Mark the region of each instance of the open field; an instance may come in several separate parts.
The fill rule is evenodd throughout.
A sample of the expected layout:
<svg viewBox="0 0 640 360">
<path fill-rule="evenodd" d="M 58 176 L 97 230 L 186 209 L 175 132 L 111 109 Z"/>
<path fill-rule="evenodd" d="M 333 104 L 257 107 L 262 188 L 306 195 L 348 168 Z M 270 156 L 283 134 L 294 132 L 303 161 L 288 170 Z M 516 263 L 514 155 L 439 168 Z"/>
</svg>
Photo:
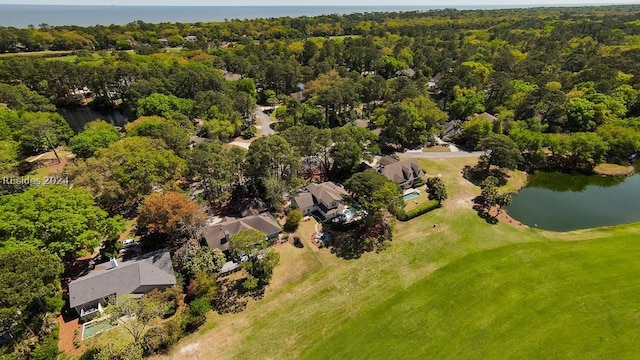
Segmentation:
<svg viewBox="0 0 640 360">
<path fill-rule="evenodd" d="M 577 242 L 543 242 L 512 245 L 472 254 L 450 264 L 341 327 L 336 332 L 315 343 L 302 359 L 380 359 L 384 358 L 403 359 L 433 358 L 438 359 L 522 359 L 527 358 L 598 359 L 618 359 L 636 357 L 640 338 L 637 328 L 640 317 L 637 295 L 640 279 L 635 275 L 640 269 L 640 243 L 635 237 L 625 236 L 614 239 Z"/>
<path fill-rule="evenodd" d="M 282 261 L 274 274 L 274 282 L 260 301 L 251 301 L 244 312 L 226 315 L 211 314 L 205 331 L 186 338 L 168 355 L 157 359 L 185 359 L 180 349 L 197 347 L 200 359 L 270 359 L 327 358 L 354 359 L 373 358 L 623 358 L 637 356 L 639 333 L 631 334 L 638 328 L 640 301 L 635 295 L 640 289 L 640 282 L 635 274 L 639 269 L 640 244 L 637 240 L 640 224 L 563 233 L 554 233 L 502 224 L 489 225 L 472 210 L 470 201 L 480 191 L 461 177 L 462 166 L 474 164 L 475 159 L 419 160 L 429 174 L 441 174 L 450 195 L 444 207 L 407 222 L 397 224 L 394 240 L 389 249 L 379 254 L 364 254 L 361 259 L 348 261 L 337 258 L 325 249 L 318 249 L 303 235 L 304 248 L 298 249 L 289 244 L 278 245 Z M 597 238 L 593 241 L 571 242 Z"/>
<path fill-rule="evenodd" d="M 68 55 L 73 53 L 73 51 L 64 50 L 58 51 L 47 50 L 45 51 L 30 52 L 10 53 L 4 53 L 0 54 L 0 58 L 15 57 L 54 57 Z"/>
<path fill-rule="evenodd" d="M 437 145 L 435 146 L 425 147 L 421 150 L 424 152 L 451 152 L 451 149 L 447 146 Z"/>
</svg>

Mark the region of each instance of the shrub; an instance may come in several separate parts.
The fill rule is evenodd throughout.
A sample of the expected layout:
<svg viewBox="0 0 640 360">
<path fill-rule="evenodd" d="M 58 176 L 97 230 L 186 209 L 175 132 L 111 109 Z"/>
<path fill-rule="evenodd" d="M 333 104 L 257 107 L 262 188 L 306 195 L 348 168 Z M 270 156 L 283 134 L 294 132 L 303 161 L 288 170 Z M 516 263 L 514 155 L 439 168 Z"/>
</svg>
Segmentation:
<svg viewBox="0 0 640 360">
<path fill-rule="evenodd" d="M 198 317 L 204 317 L 211 310 L 211 306 L 208 300 L 203 298 L 199 298 L 192 301 L 189 305 L 189 307 L 190 315 Z"/>
<path fill-rule="evenodd" d="M 299 224 L 303 217 L 303 214 L 301 210 L 297 209 L 295 209 L 288 214 L 286 222 L 284 226 L 284 229 L 289 232 L 293 232 L 297 230 Z"/>
<path fill-rule="evenodd" d="M 182 323 L 182 327 L 184 330 L 184 332 L 192 332 L 198 329 L 206 320 L 206 315 L 211 309 L 211 305 L 208 299 L 202 298 L 197 298 L 189 304 L 188 310 L 183 318 Z"/>
<path fill-rule="evenodd" d="M 59 354 L 61 353 L 58 348 L 58 327 L 57 325 L 53 332 L 45 337 L 40 344 L 38 344 L 32 353 L 30 358 L 36 360 L 43 360 L 56 359 Z"/>
<path fill-rule="evenodd" d="M 407 221 L 424 214 L 437 208 L 440 206 L 437 200 L 432 200 L 421 204 L 414 208 L 408 211 L 401 211 L 397 216 L 398 220 L 403 221 Z"/>
<path fill-rule="evenodd" d="M 243 288 L 247 291 L 251 291 L 256 289 L 258 286 L 258 279 L 255 277 L 251 275 L 248 275 L 248 276 L 242 284 Z"/>
<path fill-rule="evenodd" d="M 142 340 L 142 344 L 143 352 L 145 356 L 166 352 L 173 344 L 177 343 L 183 334 L 181 327 L 181 323 L 176 319 L 172 319 L 150 329 L 144 336 Z"/>
<path fill-rule="evenodd" d="M 241 132 L 241 136 L 245 139 L 249 139 L 255 136 L 257 132 L 257 130 L 256 126 L 252 125 L 251 125 Z"/>
<path fill-rule="evenodd" d="M 424 178 L 419 178 L 414 184 L 413 186 L 415 187 L 419 187 L 425 184 L 426 182 Z"/>
</svg>

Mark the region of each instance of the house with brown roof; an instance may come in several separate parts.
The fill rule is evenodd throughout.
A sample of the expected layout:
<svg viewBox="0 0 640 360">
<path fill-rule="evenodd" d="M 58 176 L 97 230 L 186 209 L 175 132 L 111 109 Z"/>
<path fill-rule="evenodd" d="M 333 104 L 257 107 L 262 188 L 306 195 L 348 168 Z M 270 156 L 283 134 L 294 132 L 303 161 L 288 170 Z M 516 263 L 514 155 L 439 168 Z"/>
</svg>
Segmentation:
<svg viewBox="0 0 640 360">
<path fill-rule="evenodd" d="M 412 159 L 403 161 L 399 161 L 390 157 L 385 157 L 379 160 L 379 172 L 392 181 L 396 182 L 404 190 L 408 189 L 414 186 L 423 178 L 425 174 L 415 159 Z"/>
<path fill-rule="evenodd" d="M 224 252 L 228 250 L 229 246 L 228 242 L 231 236 L 238 233 L 243 230 L 254 229 L 263 232 L 268 240 L 275 238 L 280 234 L 282 230 L 279 224 L 267 213 L 263 213 L 258 215 L 254 215 L 242 218 L 230 218 L 226 217 L 220 222 L 209 226 L 204 229 L 204 240 L 209 248 L 217 248 Z"/>
<path fill-rule="evenodd" d="M 252 198 L 241 202 L 238 207 L 238 211 L 242 217 L 246 217 L 263 213 L 267 211 L 267 207 L 265 203 L 261 200 L 256 198 Z"/>
<path fill-rule="evenodd" d="M 467 119 L 469 120 L 479 118 L 488 120 L 493 123 L 498 120 L 496 116 L 486 112 L 484 112 L 479 114 L 474 114 Z"/>
<path fill-rule="evenodd" d="M 308 185 L 291 198 L 291 207 L 295 209 L 300 209 L 305 216 L 315 212 L 320 214 L 324 220 L 331 220 L 341 215 L 344 209 L 343 200 L 349 195 L 343 187 L 332 182 L 325 182 L 321 183 L 312 183 Z"/>
<path fill-rule="evenodd" d="M 70 307 L 75 309 L 80 317 L 84 318 L 101 313 L 111 297 L 131 294 L 136 297 L 141 297 L 146 293 L 154 289 L 162 289 L 176 284 L 171 258 L 168 251 L 161 250 L 140 256 L 134 260 L 119 263 L 114 258 L 108 263 L 99 265 L 90 273 L 69 283 L 68 290 Z"/>
</svg>

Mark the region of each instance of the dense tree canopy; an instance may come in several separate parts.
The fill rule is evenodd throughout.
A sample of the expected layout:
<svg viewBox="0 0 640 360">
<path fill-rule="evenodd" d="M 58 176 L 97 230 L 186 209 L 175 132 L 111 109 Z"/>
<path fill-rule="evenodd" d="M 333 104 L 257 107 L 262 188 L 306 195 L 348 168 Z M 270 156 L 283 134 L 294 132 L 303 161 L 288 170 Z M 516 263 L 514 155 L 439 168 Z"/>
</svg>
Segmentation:
<svg viewBox="0 0 640 360">
<path fill-rule="evenodd" d="M 114 126 L 103 121 L 94 121 L 86 124 L 82 132 L 78 135 L 74 136 L 70 143 L 70 148 L 75 155 L 84 158 L 92 157 L 98 149 L 105 148 L 119 140 L 120 136 Z"/>
<path fill-rule="evenodd" d="M 91 251 L 104 240 L 118 237 L 124 226 L 122 219 L 118 217 L 112 218 L 95 204 L 93 197 L 83 189 L 79 188 L 70 189 L 62 185 L 33 186 L 22 193 L 0 197 L 0 243 L 2 248 L 6 248 L 29 245 L 46 250 L 67 260 L 71 259 L 85 251 Z"/>
<path fill-rule="evenodd" d="M 42 324 L 44 313 L 49 312 L 59 311 L 62 305 L 60 278 L 63 268 L 59 258 L 55 255 L 43 250 L 38 250 L 28 246 L 0 251 L 0 326 L 15 336 L 27 331 L 38 330 Z"/>
<path fill-rule="evenodd" d="M 149 194 L 156 188 L 165 188 L 170 189 L 175 187 L 175 180 L 180 177 L 186 166 L 185 161 L 177 156 L 172 150 L 167 149 L 164 141 L 142 137 L 130 137 L 117 142 L 107 148 L 98 150 L 94 157 L 84 160 L 79 160 L 65 168 L 66 173 L 70 176 L 75 186 L 87 188 L 95 196 L 98 203 L 107 209 L 117 211 L 136 205 L 144 196 Z"/>
</svg>

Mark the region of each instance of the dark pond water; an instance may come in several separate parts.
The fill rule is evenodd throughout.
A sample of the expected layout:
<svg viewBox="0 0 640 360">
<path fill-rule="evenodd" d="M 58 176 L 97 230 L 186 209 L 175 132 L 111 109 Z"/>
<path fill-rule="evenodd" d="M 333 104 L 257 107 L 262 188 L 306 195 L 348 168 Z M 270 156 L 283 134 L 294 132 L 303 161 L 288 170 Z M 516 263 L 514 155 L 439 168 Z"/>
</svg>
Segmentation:
<svg viewBox="0 0 640 360">
<path fill-rule="evenodd" d="M 528 185 L 517 194 L 513 196 L 512 204 L 507 208 L 507 212 L 515 219 L 529 226 L 554 231 L 566 231 L 635 222 L 640 221 L 640 175 L 636 170 L 636 174 L 626 177 L 613 177 L 577 175 L 573 175 L 558 173 L 538 173 L 529 177 Z"/>
<path fill-rule="evenodd" d="M 79 107 L 81 108 L 67 109 L 59 109 L 58 111 L 67 121 L 72 129 L 77 133 L 81 131 L 86 123 L 99 119 L 109 122 L 115 126 L 124 127 L 128 120 L 125 116 L 118 111 L 114 111 L 107 113 L 101 113 L 96 111 L 89 107 Z"/>
</svg>

